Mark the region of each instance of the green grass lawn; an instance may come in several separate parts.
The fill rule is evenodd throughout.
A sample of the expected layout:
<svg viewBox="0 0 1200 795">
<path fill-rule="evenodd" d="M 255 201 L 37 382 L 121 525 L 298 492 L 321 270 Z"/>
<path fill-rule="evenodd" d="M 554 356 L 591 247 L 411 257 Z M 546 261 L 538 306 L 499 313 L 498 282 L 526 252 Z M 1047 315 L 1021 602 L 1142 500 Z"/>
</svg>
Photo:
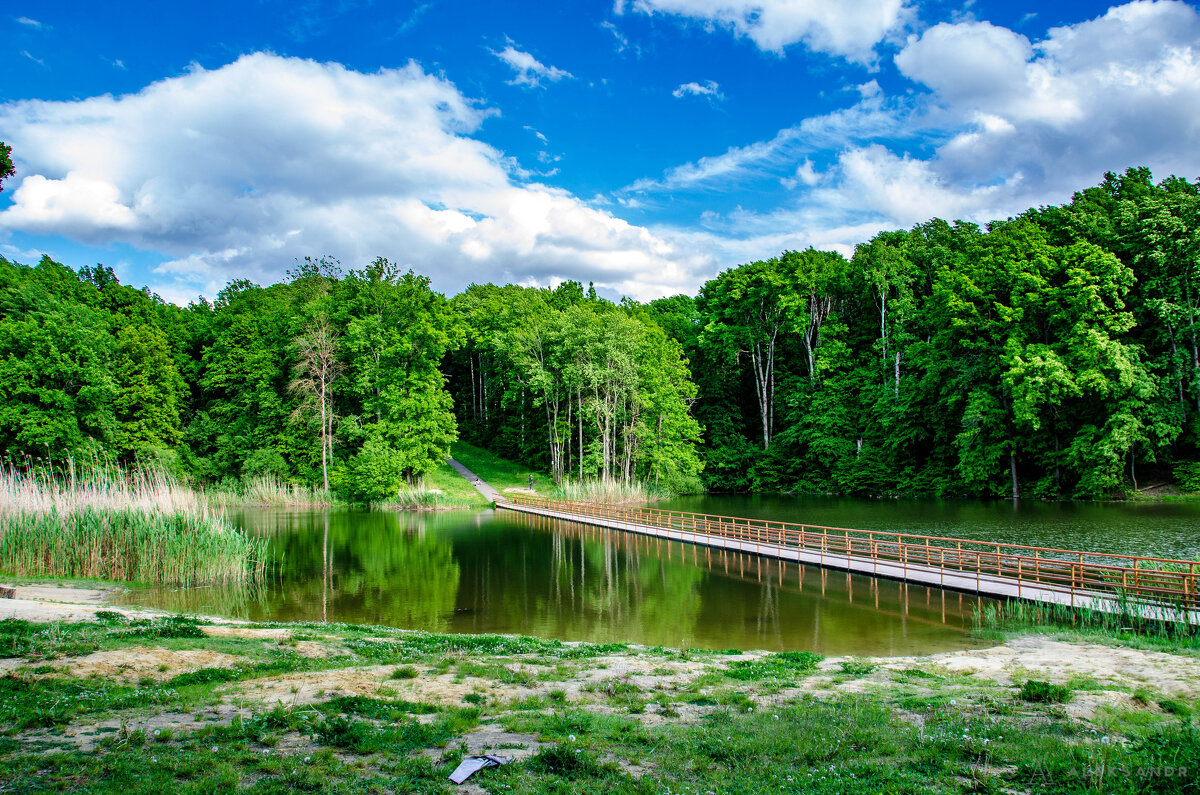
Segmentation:
<svg viewBox="0 0 1200 795">
<path fill-rule="evenodd" d="M 499 457 L 486 450 L 464 442 L 458 441 L 452 447 L 452 456 L 477 475 L 485 482 L 502 492 L 507 488 L 528 488 L 530 474 L 534 475 L 534 490 L 547 494 L 552 488 L 551 475 L 530 469 L 523 465 Z"/>
<path fill-rule="evenodd" d="M 461 504 L 465 507 L 478 508 L 486 507 L 489 503 L 469 482 L 460 475 L 447 463 L 443 462 L 434 470 L 425 476 L 425 483 L 430 488 L 439 490 L 449 500 L 456 504 Z"/>
</svg>

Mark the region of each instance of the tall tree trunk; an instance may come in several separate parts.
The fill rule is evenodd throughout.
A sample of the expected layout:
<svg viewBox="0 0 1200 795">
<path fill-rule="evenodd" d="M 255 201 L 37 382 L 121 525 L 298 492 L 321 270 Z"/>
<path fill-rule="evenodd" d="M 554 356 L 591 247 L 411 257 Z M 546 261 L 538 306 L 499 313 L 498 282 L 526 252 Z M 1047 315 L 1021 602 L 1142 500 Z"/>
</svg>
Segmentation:
<svg viewBox="0 0 1200 795">
<path fill-rule="evenodd" d="M 472 419 L 478 419 L 478 405 L 476 393 L 475 373 L 474 360 L 475 356 L 473 350 L 468 353 L 469 370 L 471 393 Z"/>
<path fill-rule="evenodd" d="M 321 443 L 321 456 L 323 479 L 323 486 L 325 494 L 329 492 L 329 484 L 327 458 L 328 430 L 326 401 L 323 394 L 320 403 Z M 325 389 L 325 385 L 322 379 L 322 393 Z"/>
<path fill-rule="evenodd" d="M 1195 309 L 1193 305 L 1190 287 L 1190 280 L 1185 278 L 1185 293 L 1187 302 L 1189 327 L 1192 344 L 1193 362 L 1193 387 L 1196 391 L 1197 409 L 1200 410 L 1200 343 L 1198 343 L 1195 322 Z"/>
<path fill-rule="evenodd" d="M 1010 451 L 1010 470 L 1012 485 L 1012 498 L 1014 502 L 1019 501 L 1019 494 L 1017 470 L 1015 450 Z"/>
</svg>

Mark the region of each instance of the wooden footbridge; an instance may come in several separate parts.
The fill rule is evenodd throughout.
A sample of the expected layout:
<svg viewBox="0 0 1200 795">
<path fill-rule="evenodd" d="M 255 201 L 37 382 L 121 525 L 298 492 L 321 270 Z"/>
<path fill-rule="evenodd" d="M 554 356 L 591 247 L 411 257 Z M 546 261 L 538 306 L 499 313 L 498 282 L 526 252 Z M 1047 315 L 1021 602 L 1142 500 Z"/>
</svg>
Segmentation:
<svg viewBox="0 0 1200 795">
<path fill-rule="evenodd" d="M 1108 611 L 1128 611 L 1146 617 L 1200 624 L 1199 562 L 1076 551 L 901 533 L 844 529 L 776 521 L 710 515 L 642 507 L 628 507 L 496 493 L 496 508 L 769 558 L 1004 599 L 1010 598 Z"/>
</svg>

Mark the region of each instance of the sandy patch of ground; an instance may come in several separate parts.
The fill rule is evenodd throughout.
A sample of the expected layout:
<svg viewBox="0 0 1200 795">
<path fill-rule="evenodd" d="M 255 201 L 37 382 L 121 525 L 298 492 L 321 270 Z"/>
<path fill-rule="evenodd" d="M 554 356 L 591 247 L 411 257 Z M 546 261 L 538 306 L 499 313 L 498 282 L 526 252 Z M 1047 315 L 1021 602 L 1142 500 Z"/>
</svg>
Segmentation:
<svg viewBox="0 0 1200 795">
<path fill-rule="evenodd" d="M 15 599 L 60 602 L 79 604 L 104 604 L 116 589 L 108 588 L 79 588 L 66 585 L 46 584 L 42 585 L 14 586 L 0 586 L 0 593 Z"/>
<path fill-rule="evenodd" d="M 81 657 L 55 661 L 56 667 L 60 665 L 68 670 L 71 675 L 78 677 L 97 675 L 104 677 L 133 678 L 148 677 L 157 680 L 164 680 L 180 674 L 204 668 L 217 667 L 230 667 L 242 662 L 243 658 L 223 653 L 204 650 L 170 650 L 159 648 L 139 647 L 97 652 Z"/>
<path fill-rule="evenodd" d="M 142 619 L 163 615 L 162 613 L 136 609 L 117 608 L 105 605 L 66 603 L 16 598 L 18 599 L 0 599 L 0 619 L 15 618 L 38 623 L 61 621 L 73 622 L 94 620 L 97 612 L 104 611 L 116 612 L 130 618 Z"/>
<path fill-rule="evenodd" d="M 952 652 L 923 657 L 891 658 L 879 660 L 881 667 L 896 670 L 919 666 L 938 668 L 953 674 L 969 674 L 1005 685 L 1017 684 L 1029 678 L 1037 678 L 1061 684 L 1073 677 L 1090 677 L 1102 686 L 1131 687 L 1145 686 L 1168 695 L 1200 699 L 1200 659 L 1190 656 L 1095 644 L 1059 641 L 1042 636 L 1032 635 L 1017 638 L 993 648 Z"/>
</svg>

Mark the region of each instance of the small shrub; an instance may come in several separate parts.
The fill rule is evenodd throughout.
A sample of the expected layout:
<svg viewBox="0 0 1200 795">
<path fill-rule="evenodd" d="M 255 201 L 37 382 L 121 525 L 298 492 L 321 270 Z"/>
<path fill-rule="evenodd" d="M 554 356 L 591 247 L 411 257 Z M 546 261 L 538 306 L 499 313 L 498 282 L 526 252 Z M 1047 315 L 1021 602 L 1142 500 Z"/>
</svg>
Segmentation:
<svg viewBox="0 0 1200 795">
<path fill-rule="evenodd" d="M 1071 700 L 1073 693 L 1069 688 L 1038 680 L 1027 680 L 1023 685 L 1018 696 L 1023 700 L 1036 703 L 1064 703 Z"/>
<path fill-rule="evenodd" d="M 840 665 L 842 672 L 848 675 L 856 677 L 866 676 L 872 673 L 876 669 L 876 664 L 862 658 L 853 657 L 841 662 Z"/>
<path fill-rule="evenodd" d="M 396 680 L 400 680 L 413 679 L 418 677 L 419 673 L 415 667 L 411 666 L 403 666 L 393 671 L 390 678 Z"/>
<path fill-rule="evenodd" d="M 581 749 L 560 743 L 553 746 L 545 748 L 529 760 L 528 764 L 530 768 L 538 772 L 549 773 L 571 779 L 577 778 L 600 777 L 609 772 L 606 768 L 594 761 L 589 754 Z"/>
</svg>

